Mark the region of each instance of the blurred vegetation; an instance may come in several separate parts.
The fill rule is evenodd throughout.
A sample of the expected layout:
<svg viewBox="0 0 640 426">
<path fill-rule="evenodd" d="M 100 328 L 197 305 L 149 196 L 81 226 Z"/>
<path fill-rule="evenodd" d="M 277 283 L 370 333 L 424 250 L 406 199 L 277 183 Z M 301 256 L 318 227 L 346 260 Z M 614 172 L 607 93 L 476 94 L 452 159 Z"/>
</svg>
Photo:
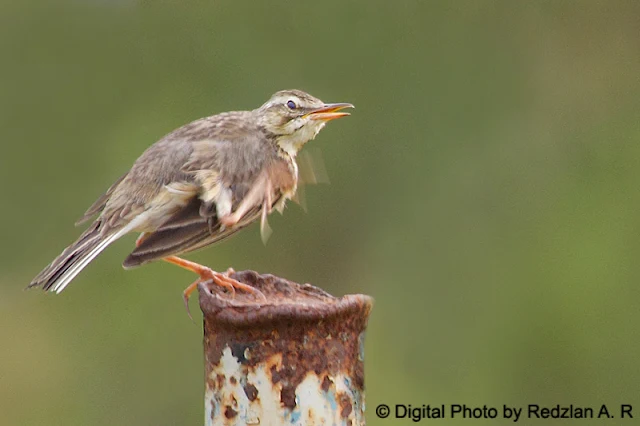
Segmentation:
<svg viewBox="0 0 640 426">
<path fill-rule="evenodd" d="M 307 188 L 308 214 L 292 203 L 283 216 L 270 219 L 275 232 L 265 248 L 255 225 L 232 239 L 190 257 L 218 269 L 252 269 L 318 285 L 335 294 L 363 291 L 377 298 L 367 337 L 367 400 L 369 425 L 394 423 L 375 419 L 373 408 L 379 403 L 432 404 L 638 404 L 640 208 L 640 79 L 639 3 L 630 1 L 418 1 L 316 2 L 71 0 L 47 1 L 4 0 L 0 4 L 0 177 L 4 185 L 0 225 L 4 243 L 0 248 L 0 425 L 156 425 L 201 424 L 203 405 L 201 326 L 187 320 L 180 293 L 194 277 L 164 263 L 124 272 L 119 265 L 133 245 L 134 236 L 118 242 L 87 268 L 61 297 L 22 290 L 32 277 L 81 232 L 72 223 L 149 145 L 169 131 L 193 119 L 226 110 L 255 108 L 278 89 L 301 88 L 327 101 L 354 102 L 353 117 L 330 124 L 312 144 L 322 151 L 331 184 Z M 472 420 L 474 425 L 508 424 L 512 421 Z M 429 424 L 463 424 L 449 419 Z"/>
</svg>

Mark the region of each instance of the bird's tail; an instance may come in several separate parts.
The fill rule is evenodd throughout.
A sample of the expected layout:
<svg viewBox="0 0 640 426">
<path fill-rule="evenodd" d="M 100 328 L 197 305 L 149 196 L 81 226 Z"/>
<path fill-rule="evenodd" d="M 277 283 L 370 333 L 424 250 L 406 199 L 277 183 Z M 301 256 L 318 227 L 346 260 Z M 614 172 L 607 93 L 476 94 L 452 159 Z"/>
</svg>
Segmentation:
<svg viewBox="0 0 640 426">
<path fill-rule="evenodd" d="M 106 233 L 102 232 L 102 224 L 99 218 L 72 244 L 68 247 L 41 272 L 33 279 L 27 288 L 36 287 L 42 287 L 45 291 L 49 290 L 60 293 L 82 269 L 88 265 L 95 257 L 111 243 L 117 239 L 125 233 L 123 228 L 110 230 Z"/>
</svg>

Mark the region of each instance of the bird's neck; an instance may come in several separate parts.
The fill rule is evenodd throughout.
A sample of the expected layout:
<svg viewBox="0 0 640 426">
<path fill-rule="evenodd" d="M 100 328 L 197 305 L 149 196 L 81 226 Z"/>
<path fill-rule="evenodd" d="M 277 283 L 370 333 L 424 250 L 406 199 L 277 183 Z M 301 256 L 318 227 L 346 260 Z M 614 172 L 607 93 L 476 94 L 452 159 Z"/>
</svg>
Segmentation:
<svg viewBox="0 0 640 426">
<path fill-rule="evenodd" d="M 276 142 L 279 148 L 282 151 L 292 158 L 295 158 L 300 150 L 304 145 L 307 141 L 296 141 L 295 139 L 288 137 L 281 137 L 276 140 Z"/>
<path fill-rule="evenodd" d="M 280 148 L 293 158 L 295 158 L 300 149 L 309 141 L 315 138 L 315 137 L 322 128 L 324 124 L 323 125 L 315 126 L 304 126 L 291 134 L 276 136 L 276 142 Z"/>
</svg>

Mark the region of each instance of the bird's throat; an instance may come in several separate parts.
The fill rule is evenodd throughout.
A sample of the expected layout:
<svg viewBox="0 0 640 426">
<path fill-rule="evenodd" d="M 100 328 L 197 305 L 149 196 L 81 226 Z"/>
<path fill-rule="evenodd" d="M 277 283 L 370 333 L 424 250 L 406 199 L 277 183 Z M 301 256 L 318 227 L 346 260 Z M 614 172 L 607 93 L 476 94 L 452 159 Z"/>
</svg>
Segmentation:
<svg viewBox="0 0 640 426">
<path fill-rule="evenodd" d="M 288 155 L 293 158 L 295 158 L 297 154 L 307 141 L 297 141 L 289 137 L 282 137 L 278 139 L 277 143 L 280 149 Z"/>
<path fill-rule="evenodd" d="M 319 123 L 316 125 L 307 124 L 291 134 L 281 135 L 278 137 L 276 141 L 279 147 L 292 157 L 295 158 L 300 149 L 309 141 L 315 138 L 315 137 L 324 126 L 325 123 Z"/>
</svg>

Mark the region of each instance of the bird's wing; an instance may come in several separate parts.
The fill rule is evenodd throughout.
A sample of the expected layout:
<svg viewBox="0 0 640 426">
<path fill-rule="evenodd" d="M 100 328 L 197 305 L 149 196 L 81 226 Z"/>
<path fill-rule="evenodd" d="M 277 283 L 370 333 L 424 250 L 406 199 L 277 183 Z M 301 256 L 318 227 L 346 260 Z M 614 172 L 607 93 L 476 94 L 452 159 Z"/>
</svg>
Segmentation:
<svg viewBox="0 0 640 426">
<path fill-rule="evenodd" d="M 215 215 L 211 216 L 201 216 L 204 204 L 200 198 L 193 198 L 189 204 L 179 211 L 164 224 L 154 232 L 149 234 L 133 252 L 123 262 L 124 268 L 131 268 L 145 263 L 172 255 L 177 255 L 197 250 L 226 238 L 255 221 L 260 215 L 261 207 L 257 206 L 247 213 L 239 223 L 233 227 L 223 227 Z"/>
</svg>

